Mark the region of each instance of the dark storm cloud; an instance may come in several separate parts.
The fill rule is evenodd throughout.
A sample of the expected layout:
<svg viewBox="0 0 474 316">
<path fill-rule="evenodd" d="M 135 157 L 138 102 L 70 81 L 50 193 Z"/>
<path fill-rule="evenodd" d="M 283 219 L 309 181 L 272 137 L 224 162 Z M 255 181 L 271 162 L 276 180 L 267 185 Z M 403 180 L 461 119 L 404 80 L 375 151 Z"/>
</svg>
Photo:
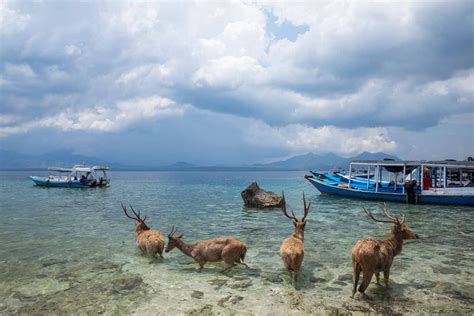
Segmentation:
<svg viewBox="0 0 474 316">
<path fill-rule="evenodd" d="M 142 3 L 126 2 L 80 3 L 47 1 L 43 2 L 3 2 L 0 59 L 0 137 L 10 144 L 9 138 L 19 141 L 37 129 L 73 135 L 82 131 L 92 132 L 95 136 L 120 135 L 132 142 L 125 134 L 136 129 L 165 123 L 163 118 L 176 123 L 166 126 L 172 132 L 181 116 L 192 110 L 196 119 L 206 120 L 221 112 L 243 130 L 249 122 L 278 129 L 274 133 L 290 132 L 304 136 L 308 127 L 316 131 L 325 126 L 345 130 L 342 134 L 352 137 L 354 130 L 362 128 L 362 133 L 385 148 L 394 149 L 392 139 L 376 138 L 373 128 L 397 128 L 414 131 L 434 127 L 454 115 L 470 115 L 473 111 L 474 87 L 473 7 L 471 1 L 402 3 L 357 3 L 331 2 L 327 3 L 299 2 L 290 7 L 279 3 L 247 4 L 238 2 L 224 3 L 217 7 L 204 3 L 174 4 L 166 2 Z M 307 145 L 295 145 L 288 139 L 271 148 L 282 155 Z M 172 139 L 182 141 L 184 134 L 170 132 Z M 202 140 L 214 132 L 203 128 Z"/>
</svg>

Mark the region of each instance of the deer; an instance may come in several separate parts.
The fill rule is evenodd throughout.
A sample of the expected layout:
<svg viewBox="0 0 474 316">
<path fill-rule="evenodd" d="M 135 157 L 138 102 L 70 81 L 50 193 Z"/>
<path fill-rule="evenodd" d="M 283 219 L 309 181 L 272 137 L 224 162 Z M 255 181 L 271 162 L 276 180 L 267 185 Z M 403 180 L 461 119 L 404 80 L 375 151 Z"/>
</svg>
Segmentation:
<svg viewBox="0 0 474 316">
<path fill-rule="evenodd" d="M 297 219 L 292 209 L 292 216 L 288 215 L 286 207 L 286 201 L 283 193 L 283 203 L 282 209 L 283 213 L 287 218 L 291 219 L 294 226 L 294 233 L 286 238 L 282 243 L 280 249 L 280 255 L 283 261 L 286 270 L 293 273 L 293 283 L 296 283 L 299 271 L 300 271 L 304 256 L 304 231 L 306 222 L 306 218 L 309 212 L 311 202 L 306 205 L 305 195 L 303 191 L 304 215 L 302 219 Z"/>
<path fill-rule="evenodd" d="M 229 266 L 226 270 L 233 267 L 238 264 L 243 265 L 248 268 L 247 264 L 243 263 L 247 249 L 246 244 L 234 237 L 228 236 L 217 237 L 205 240 L 201 240 L 191 244 L 187 244 L 182 240 L 183 234 L 177 235 L 176 234 L 177 229 L 173 226 L 168 236 L 168 243 L 165 252 L 167 253 L 171 251 L 176 247 L 177 248 L 186 255 L 192 257 L 200 266 L 199 271 L 201 271 L 207 262 L 217 262 L 222 261 Z"/>
<path fill-rule="evenodd" d="M 121 203 L 122 208 L 126 216 L 131 219 L 135 221 L 135 232 L 136 244 L 137 248 L 141 250 L 142 253 L 146 253 L 155 258 L 157 254 L 163 259 L 164 239 L 162 233 L 158 230 L 151 230 L 149 226 L 145 223 L 146 217 L 141 218 L 140 211 L 136 212 L 130 204 L 130 208 L 134 216 L 130 216 L 126 207 Z"/>
<path fill-rule="evenodd" d="M 363 271 L 363 279 L 358 291 L 365 295 L 365 291 L 370 283 L 375 272 L 377 284 L 380 284 L 379 273 L 384 272 L 384 282 L 387 289 L 388 286 L 390 270 L 394 257 L 398 255 L 402 250 L 404 240 L 411 239 L 419 239 L 418 235 L 409 229 L 405 222 L 405 214 L 400 218 L 389 213 L 385 203 L 381 208 L 386 220 L 380 219 L 376 219 L 371 212 L 364 207 L 362 207 L 369 218 L 376 222 L 389 223 L 394 224 L 387 239 L 381 240 L 372 239 L 358 240 L 352 250 L 353 280 L 353 285 L 352 298 L 354 297 L 357 288 L 360 272 Z"/>
</svg>

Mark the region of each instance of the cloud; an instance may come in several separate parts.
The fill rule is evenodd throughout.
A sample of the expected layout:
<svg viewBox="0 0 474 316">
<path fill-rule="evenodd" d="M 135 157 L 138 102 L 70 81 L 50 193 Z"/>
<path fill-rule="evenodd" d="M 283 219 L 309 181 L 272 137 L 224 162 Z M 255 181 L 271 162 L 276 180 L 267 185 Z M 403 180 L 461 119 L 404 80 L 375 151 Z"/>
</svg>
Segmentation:
<svg viewBox="0 0 474 316">
<path fill-rule="evenodd" d="M 120 101 L 113 107 L 103 105 L 78 111 L 72 111 L 69 109 L 56 115 L 11 126 L 0 126 L 0 137 L 4 137 L 12 134 L 21 133 L 25 133 L 32 129 L 41 127 L 56 128 L 66 131 L 75 130 L 100 131 L 104 132 L 117 131 L 125 128 L 132 124 L 140 121 L 144 119 L 159 118 L 180 115 L 184 112 L 184 107 L 177 105 L 172 100 L 158 96 L 153 96 L 145 98 Z M 0 117 L 0 123 L 9 123 L 13 120 L 9 116 Z"/>
<path fill-rule="evenodd" d="M 4 65 L 4 76 L 7 78 L 11 78 L 24 79 L 33 78 L 36 76 L 34 72 L 31 67 L 27 64 L 12 64 L 8 63 Z"/>
<path fill-rule="evenodd" d="M 263 67 L 254 59 L 248 56 L 236 57 L 230 56 L 226 56 L 221 58 L 209 61 L 200 68 L 193 74 L 192 79 L 194 86 L 200 87 L 207 86 L 215 88 L 220 87 L 228 89 L 235 89 L 242 85 L 252 85 L 259 82 L 265 74 Z"/>
<path fill-rule="evenodd" d="M 0 35 L 5 35 L 7 36 L 13 34 L 26 28 L 31 18 L 30 14 L 22 14 L 10 7 L 10 1 L 5 0 L 0 2 Z"/>
<path fill-rule="evenodd" d="M 284 127 L 272 127 L 268 125 L 259 123 L 254 123 L 245 133 L 248 142 L 263 147 L 282 147 L 287 149 L 291 152 L 304 153 L 311 151 L 322 153 L 326 153 L 333 152 L 348 156 L 359 153 L 363 151 L 374 152 L 394 152 L 397 148 L 397 143 L 389 137 L 387 129 L 383 128 L 368 128 L 346 129 L 333 126 L 326 126 L 314 128 L 298 124 L 291 124 Z"/>
<path fill-rule="evenodd" d="M 248 119 L 270 129 L 272 135 L 280 135 L 282 150 L 298 150 L 315 146 L 324 150 L 320 143 L 304 145 L 303 139 L 289 146 L 286 140 L 299 135 L 313 135 L 329 141 L 324 132 L 328 130 L 360 146 L 360 151 L 378 147 L 392 150 L 403 148 L 389 136 L 393 131 L 422 132 L 443 124 L 452 115 L 471 115 L 474 111 L 474 65 L 472 17 L 474 10 L 470 1 L 439 2 L 367 3 L 340 1 L 320 2 L 300 1 L 296 3 L 235 1 L 216 4 L 204 2 L 129 2 L 77 3 L 47 2 L 2 2 L 0 67 L 1 117 L 14 119 L 0 120 L 1 135 L 5 138 L 46 127 L 59 130 L 93 130 L 98 133 L 116 133 L 156 118 L 185 115 L 189 110 L 229 115 L 237 122 Z M 329 147 L 341 153 L 353 152 L 357 146 L 339 147 L 333 143 Z"/>
<path fill-rule="evenodd" d="M 126 71 L 120 75 L 118 79 L 114 83 L 126 85 L 134 81 L 156 81 L 158 80 L 162 82 L 168 78 L 169 78 L 171 71 L 166 65 L 160 64 L 150 64 L 138 66 Z"/>
</svg>

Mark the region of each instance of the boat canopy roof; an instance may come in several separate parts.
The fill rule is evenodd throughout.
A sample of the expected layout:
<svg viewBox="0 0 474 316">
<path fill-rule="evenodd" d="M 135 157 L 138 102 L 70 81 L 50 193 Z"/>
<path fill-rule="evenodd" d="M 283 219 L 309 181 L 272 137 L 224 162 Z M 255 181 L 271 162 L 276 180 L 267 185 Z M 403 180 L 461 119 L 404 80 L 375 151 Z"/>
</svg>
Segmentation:
<svg viewBox="0 0 474 316">
<path fill-rule="evenodd" d="M 436 161 L 427 161 L 423 160 L 415 161 L 388 160 L 387 160 L 356 160 L 351 162 L 352 165 L 371 165 L 387 167 L 403 167 L 403 166 L 415 168 L 422 165 L 427 166 L 439 166 L 453 168 L 461 168 L 474 169 L 474 162 L 468 161 L 456 161 L 452 160 Z"/>
<path fill-rule="evenodd" d="M 108 167 L 100 166 L 86 167 L 82 165 L 75 165 L 75 166 L 71 168 L 53 167 L 49 167 L 48 170 L 59 172 L 69 173 L 76 172 L 84 172 L 103 171 L 111 169 Z"/>
</svg>

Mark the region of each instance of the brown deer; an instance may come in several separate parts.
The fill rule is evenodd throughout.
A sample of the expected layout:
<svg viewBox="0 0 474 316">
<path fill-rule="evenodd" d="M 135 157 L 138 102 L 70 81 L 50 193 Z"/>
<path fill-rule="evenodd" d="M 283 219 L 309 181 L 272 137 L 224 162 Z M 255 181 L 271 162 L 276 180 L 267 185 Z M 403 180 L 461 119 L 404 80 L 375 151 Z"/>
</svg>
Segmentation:
<svg viewBox="0 0 474 316">
<path fill-rule="evenodd" d="M 193 258 L 199 265 L 201 270 L 206 263 L 207 262 L 215 262 L 222 261 L 229 266 L 226 270 L 238 264 L 241 264 L 248 267 L 243 261 L 247 250 L 246 245 L 238 239 L 230 236 L 216 237 L 211 239 L 198 241 L 192 244 L 186 244 L 182 239 L 183 235 L 175 236 L 176 231 L 174 225 L 168 237 L 168 243 L 165 251 L 168 253 L 176 247 L 182 251 L 185 254 Z"/>
<path fill-rule="evenodd" d="M 304 193 L 303 194 L 304 212 L 304 216 L 301 220 L 297 219 L 292 209 L 292 216 L 289 216 L 287 212 L 285 198 L 283 192 L 283 205 L 282 209 L 285 216 L 292 220 L 293 224 L 295 228 L 294 233 L 284 240 L 281 245 L 280 250 L 280 255 L 283 261 L 286 270 L 292 272 L 293 272 L 293 282 L 297 281 L 298 274 L 302 264 L 304 256 L 304 230 L 306 222 L 306 218 L 309 212 L 311 202 L 309 202 L 307 206 Z"/>
<path fill-rule="evenodd" d="M 389 220 L 380 220 L 375 218 L 369 210 L 363 208 L 369 218 L 376 222 L 391 223 L 393 224 L 392 230 L 387 239 L 383 240 L 368 239 L 362 240 L 358 240 L 352 250 L 353 278 L 353 287 L 352 296 L 353 298 L 357 288 L 360 272 L 363 271 L 363 279 L 358 291 L 363 294 L 370 282 L 374 273 L 376 274 L 377 285 L 379 282 L 379 273 L 384 272 L 384 282 L 388 288 L 389 274 L 394 257 L 401 252 L 403 244 L 403 240 L 408 239 L 415 239 L 419 238 L 417 234 L 411 231 L 405 223 L 405 216 L 403 215 L 401 219 L 389 213 L 384 202 L 382 209 L 383 214 Z"/>
<path fill-rule="evenodd" d="M 126 207 L 121 203 L 122 208 L 126 216 L 131 219 L 135 221 L 135 225 L 136 245 L 143 253 L 147 253 L 153 257 L 155 257 L 157 253 L 162 259 L 163 257 L 164 240 L 163 236 L 159 230 L 151 230 L 145 222 L 146 216 L 142 219 L 140 216 L 140 211 L 136 212 L 130 204 L 130 208 L 134 216 L 129 215 Z"/>
</svg>

